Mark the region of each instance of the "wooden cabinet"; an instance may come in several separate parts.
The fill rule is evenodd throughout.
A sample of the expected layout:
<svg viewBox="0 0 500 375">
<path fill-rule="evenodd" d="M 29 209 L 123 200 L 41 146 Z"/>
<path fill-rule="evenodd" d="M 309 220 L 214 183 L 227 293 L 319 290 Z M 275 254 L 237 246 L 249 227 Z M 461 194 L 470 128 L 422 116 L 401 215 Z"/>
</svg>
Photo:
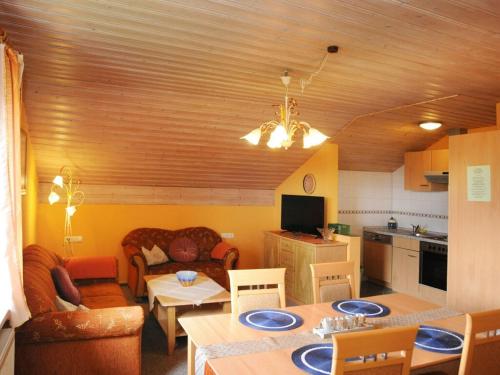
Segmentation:
<svg viewBox="0 0 500 375">
<path fill-rule="evenodd" d="M 419 252 L 417 251 L 409 250 L 397 247 L 393 247 L 392 279 L 392 289 L 399 292 L 410 294 L 415 296 L 419 296 Z"/>
<path fill-rule="evenodd" d="M 417 152 L 409 152 L 405 153 L 405 173 L 404 184 L 405 190 L 420 191 L 444 191 L 448 189 L 448 185 L 444 184 L 432 183 L 427 180 L 423 174 L 427 171 L 448 171 L 448 150 L 444 149 L 445 150 L 429 150 Z"/>
<path fill-rule="evenodd" d="M 364 240 L 364 266 L 365 276 L 369 279 L 376 282 L 390 287 L 392 280 L 392 245 L 378 242 Z"/>
<path fill-rule="evenodd" d="M 285 286 L 287 297 L 295 302 L 308 304 L 313 302 L 311 274 L 309 264 L 338 261 L 345 261 L 347 258 L 347 244 L 343 242 L 327 241 L 319 240 L 311 238 L 311 240 L 304 240 L 275 232 L 266 232 L 264 241 L 265 261 L 266 267 L 282 267 L 287 269 L 285 276 Z M 356 253 L 359 253 L 359 245 Z"/>
<path fill-rule="evenodd" d="M 419 249 L 420 245 L 419 241 L 410 238 L 394 236 L 393 239 L 392 277 L 392 289 L 396 291 L 413 295 L 419 297 L 419 259 L 420 253 Z"/>
<path fill-rule="evenodd" d="M 264 264 L 265 268 L 274 268 L 278 267 L 278 263 L 279 255 L 278 257 L 279 249 L 279 239 L 275 236 L 265 236 L 264 242 L 265 240 L 264 249 L 265 249 L 264 256 Z"/>
</svg>

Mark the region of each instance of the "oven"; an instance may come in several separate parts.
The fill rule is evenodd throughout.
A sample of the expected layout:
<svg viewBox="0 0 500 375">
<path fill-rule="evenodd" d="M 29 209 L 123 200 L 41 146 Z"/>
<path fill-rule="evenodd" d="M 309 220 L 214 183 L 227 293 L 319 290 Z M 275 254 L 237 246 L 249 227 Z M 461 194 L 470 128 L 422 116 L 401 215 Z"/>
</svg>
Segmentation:
<svg viewBox="0 0 500 375">
<path fill-rule="evenodd" d="M 447 289 L 447 263 L 448 265 L 447 256 L 448 250 L 447 245 L 430 242 L 422 241 L 420 243 L 420 258 L 419 279 L 419 283 L 431 287 L 446 291 Z"/>
</svg>

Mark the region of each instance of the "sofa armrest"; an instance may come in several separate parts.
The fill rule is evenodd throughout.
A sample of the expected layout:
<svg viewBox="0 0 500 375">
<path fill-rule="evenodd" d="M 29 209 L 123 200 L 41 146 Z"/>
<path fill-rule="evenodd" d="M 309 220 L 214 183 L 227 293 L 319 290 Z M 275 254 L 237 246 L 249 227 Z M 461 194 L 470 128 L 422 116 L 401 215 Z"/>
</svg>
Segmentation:
<svg viewBox="0 0 500 375">
<path fill-rule="evenodd" d="M 124 245 L 123 248 L 124 253 L 128 261 L 129 262 L 135 266 L 143 268 L 147 270 L 148 268 L 146 259 L 144 255 L 141 250 L 136 247 L 132 245 Z"/>
<path fill-rule="evenodd" d="M 237 262 L 239 258 L 239 253 L 238 249 L 233 247 L 229 250 L 226 253 L 222 261 L 224 266 L 224 269 L 227 270 L 235 269 L 236 267 Z"/>
<path fill-rule="evenodd" d="M 52 312 L 45 313 L 35 317 L 24 324 L 16 330 L 16 344 L 33 344 L 38 343 L 83 340 L 97 339 L 109 337 L 115 337 L 139 335 L 141 331 L 144 321 L 144 314 L 142 308 L 138 306 L 130 306 L 128 307 L 121 307 L 98 309 L 94 309 L 86 311 Z"/>
<path fill-rule="evenodd" d="M 112 256 L 89 256 L 87 257 L 72 257 L 64 259 L 64 265 L 72 279 L 76 280 L 93 279 L 118 279 L 118 262 L 116 258 Z"/>
</svg>

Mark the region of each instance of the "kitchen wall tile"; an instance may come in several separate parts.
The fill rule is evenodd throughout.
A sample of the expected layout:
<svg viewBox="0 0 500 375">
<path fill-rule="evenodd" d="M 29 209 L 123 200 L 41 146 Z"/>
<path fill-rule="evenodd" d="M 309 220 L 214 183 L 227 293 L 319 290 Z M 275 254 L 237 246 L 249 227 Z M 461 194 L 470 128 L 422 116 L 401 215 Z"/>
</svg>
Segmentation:
<svg viewBox="0 0 500 375">
<path fill-rule="evenodd" d="M 375 226 L 386 225 L 390 216 L 394 216 L 398 222 L 398 226 L 410 228 L 412 224 L 424 226 L 432 231 L 447 232 L 448 192 L 413 192 L 404 190 L 404 166 L 391 173 L 348 171 L 339 171 L 339 222 L 350 224 L 352 233 L 360 234 L 363 226 Z"/>
</svg>

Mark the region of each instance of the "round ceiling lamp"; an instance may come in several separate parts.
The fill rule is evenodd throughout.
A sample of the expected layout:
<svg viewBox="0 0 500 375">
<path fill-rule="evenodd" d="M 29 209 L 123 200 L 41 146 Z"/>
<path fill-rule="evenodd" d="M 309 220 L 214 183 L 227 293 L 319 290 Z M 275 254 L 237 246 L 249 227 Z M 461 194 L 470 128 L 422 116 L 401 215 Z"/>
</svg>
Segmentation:
<svg viewBox="0 0 500 375">
<path fill-rule="evenodd" d="M 442 123 L 436 122 L 423 122 L 418 125 L 421 127 L 421 128 L 429 131 L 435 130 L 441 127 L 442 125 Z"/>
</svg>

